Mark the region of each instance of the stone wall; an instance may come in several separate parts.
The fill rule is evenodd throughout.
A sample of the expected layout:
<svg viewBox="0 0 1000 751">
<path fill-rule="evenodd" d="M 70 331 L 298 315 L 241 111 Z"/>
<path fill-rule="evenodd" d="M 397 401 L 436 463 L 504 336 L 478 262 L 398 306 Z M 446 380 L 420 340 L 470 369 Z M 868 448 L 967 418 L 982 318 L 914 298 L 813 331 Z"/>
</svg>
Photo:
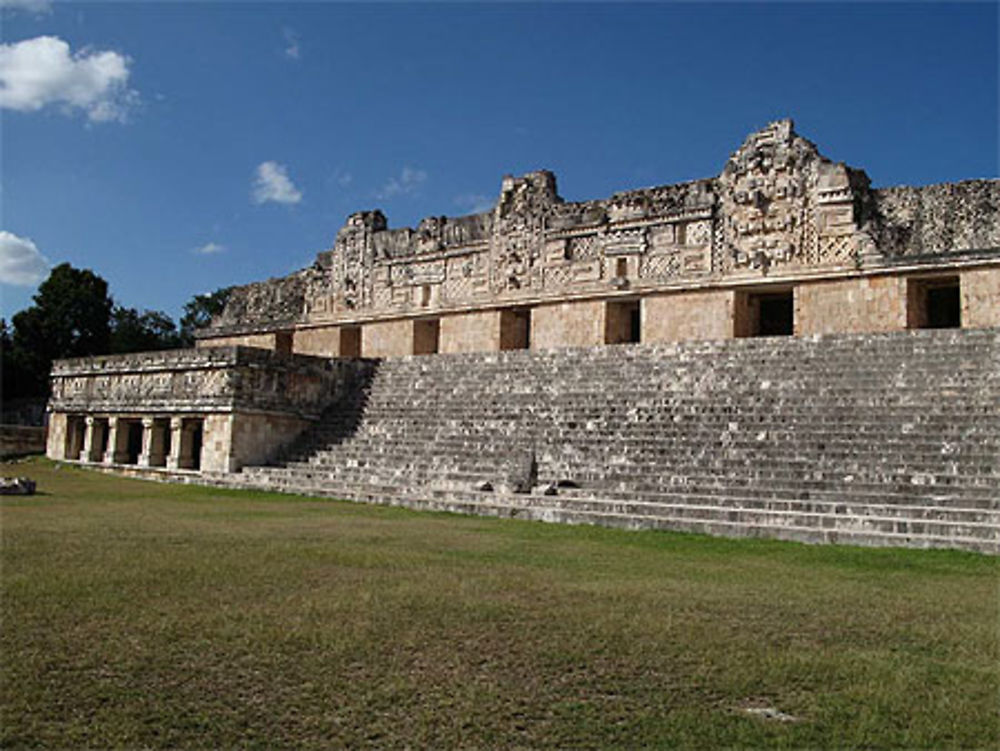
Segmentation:
<svg viewBox="0 0 1000 751">
<path fill-rule="evenodd" d="M 375 358 L 408 355 L 413 353 L 413 320 L 395 320 L 391 321 L 377 322 L 365 324 L 362 329 L 362 356 L 370 358 Z"/>
<path fill-rule="evenodd" d="M 606 322 L 605 313 L 605 303 L 601 301 L 579 301 L 537 306 L 531 311 L 531 338 L 532 348 L 541 350 L 565 347 L 593 347 L 604 343 Z"/>
<path fill-rule="evenodd" d="M 310 281 L 317 274 L 317 269 L 313 267 L 296 272 L 288 276 L 232 288 L 222 313 L 213 320 L 212 327 L 222 333 L 243 331 L 249 327 L 257 329 L 275 329 L 286 328 L 300 320 L 304 305 L 305 293 Z M 233 342 L 254 346 L 246 342 Z"/>
<path fill-rule="evenodd" d="M 21 455 L 45 452 L 46 438 L 47 432 L 45 427 L 17 425 L 0 425 L 0 459 Z"/>
<path fill-rule="evenodd" d="M 293 347 L 293 353 L 327 357 L 335 357 L 340 356 L 340 327 L 328 326 L 319 328 L 299 329 L 294 332 Z"/>
<path fill-rule="evenodd" d="M 791 120 L 781 120 L 750 135 L 714 178 L 618 193 L 606 199 L 568 203 L 559 196 L 554 175 L 546 170 L 503 179 L 497 201 L 491 211 L 460 217 L 430 216 L 413 228 L 391 228 L 380 210 L 353 213 L 338 233 L 332 249 L 318 254 L 315 265 L 287 277 L 235 289 L 225 310 L 202 335 L 222 343 L 250 343 L 282 349 L 283 340 L 265 341 L 257 336 L 309 324 L 363 324 L 368 329 L 366 355 L 379 356 L 413 353 L 412 332 L 397 322 L 380 329 L 372 323 L 489 309 L 543 306 L 572 299 L 614 298 L 627 289 L 638 298 L 686 289 L 762 285 L 820 277 L 857 276 L 907 264 L 933 269 L 965 262 L 971 253 L 1000 266 L 1000 181 L 980 180 L 924 187 L 872 189 L 864 172 L 824 158 L 815 145 L 795 132 Z M 476 319 L 456 319 L 445 325 L 441 347 L 450 351 L 496 344 L 479 332 Z M 697 335 L 691 312 L 685 323 L 650 323 L 653 335 L 665 339 Z M 295 351 L 337 355 L 335 342 L 318 334 L 302 336 Z M 854 315 L 853 327 L 876 314 L 870 306 Z M 592 342 L 594 337 L 579 335 L 576 340 Z"/>
<path fill-rule="evenodd" d="M 919 187 L 895 187 L 872 191 L 871 219 L 876 228 L 874 232 L 877 247 L 882 254 L 894 258 L 946 253 L 966 249 L 974 250 L 1000 247 L 1000 193 L 997 180 L 971 180 L 963 182 Z"/>
<path fill-rule="evenodd" d="M 241 466 L 264 463 L 291 443 L 313 423 L 293 415 L 239 413 L 231 417 L 232 421 L 230 454 L 233 460 L 229 464 L 233 471 Z"/>
<path fill-rule="evenodd" d="M 62 412 L 84 411 L 125 412 L 135 409 L 178 412 L 223 411 L 250 409 L 297 414 L 307 419 L 317 416 L 346 383 L 356 378 L 364 363 L 294 355 L 282 355 L 267 350 L 238 347 L 190 349 L 60 360 L 53 364 L 50 410 Z"/>
<path fill-rule="evenodd" d="M 962 318 L 963 326 L 971 328 L 1000 327 L 1000 268 L 991 267 L 965 271 L 961 275 L 962 307 Z"/>
<path fill-rule="evenodd" d="M 239 334 L 216 337 L 209 339 L 201 339 L 196 342 L 196 346 L 202 348 L 208 347 L 215 348 L 240 346 L 273 350 L 277 350 L 277 335 L 274 331 L 265 333 Z"/>
<path fill-rule="evenodd" d="M 180 350 L 56 361 L 53 367 L 50 428 L 47 452 L 50 458 L 216 472 L 233 472 L 248 461 L 263 462 L 319 418 L 331 404 L 354 395 L 374 365 L 363 360 L 334 360 L 238 347 Z"/>
<path fill-rule="evenodd" d="M 643 299 L 643 323 L 642 342 L 670 342 L 698 340 L 724 339 L 733 337 L 733 303 L 734 293 L 730 290 L 709 290 L 705 291 L 657 295 L 652 295 Z"/>
<path fill-rule="evenodd" d="M 905 278 L 896 276 L 875 276 L 862 278 L 805 284 L 796 288 L 796 334 L 859 333 L 899 330 L 907 328 L 907 283 Z"/>
<path fill-rule="evenodd" d="M 496 310 L 490 310 L 445 316 L 440 319 L 440 352 L 447 353 L 486 351 L 498 351 L 501 347 L 501 312 Z"/>
</svg>

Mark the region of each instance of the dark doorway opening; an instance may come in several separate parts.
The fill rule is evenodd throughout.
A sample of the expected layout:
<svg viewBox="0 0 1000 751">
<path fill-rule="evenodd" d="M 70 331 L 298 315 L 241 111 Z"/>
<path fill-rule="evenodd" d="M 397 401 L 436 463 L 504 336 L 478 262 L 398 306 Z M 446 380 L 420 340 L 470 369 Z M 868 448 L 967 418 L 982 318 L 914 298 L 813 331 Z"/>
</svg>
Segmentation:
<svg viewBox="0 0 1000 751">
<path fill-rule="evenodd" d="M 163 450 L 164 459 L 163 463 L 165 466 L 167 457 L 171 456 L 173 436 L 173 431 L 171 427 L 171 422 L 169 418 L 162 420 L 164 433 L 163 434 Z"/>
<path fill-rule="evenodd" d="M 195 420 L 191 432 L 191 469 L 200 470 L 201 464 L 201 458 L 203 443 L 203 420 Z"/>
<path fill-rule="evenodd" d="M 736 337 L 790 336 L 794 334 L 794 294 L 791 290 L 763 293 L 738 293 L 736 301 L 735 319 L 734 324 Z"/>
<path fill-rule="evenodd" d="M 141 421 L 137 420 L 128 420 L 126 424 L 127 435 L 126 440 L 126 452 L 125 463 L 130 464 L 137 464 L 142 447 L 143 427 Z"/>
<path fill-rule="evenodd" d="M 641 339 L 641 309 L 639 300 L 631 300 L 620 302 L 609 302 L 606 306 L 605 335 L 605 343 L 609 344 L 626 343 L 639 343 Z"/>
<path fill-rule="evenodd" d="M 340 357 L 358 358 L 361 357 L 361 329 L 357 326 L 349 326 L 340 328 L 339 353 Z"/>
<path fill-rule="evenodd" d="M 530 349 L 531 311 L 526 309 L 504 310 L 500 312 L 500 350 Z"/>
<path fill-rule="evenodd" d="M 287 331 L 282 331 L 275 334 L 275 353 L 283 355 L 291 355 L 293 351 L 293 332 Z"/>
<path fill-rule="evenodd" d="M 759 301 L 760 306 L 758 336 L 788 336 L 793 334 L 794 328 L 794 309 L 793 296 L 791 292 L 768 295 L 761 295 Z"/>
<path fill-rule="evenodd" d="M 72 415 L 67 418 L 67 423 L 66 438 L 64 450 L 64 458 L 74 460 L 87 457 L 80 457 L 84 446 L 86 426 L 84 415 Z"/>
<path fill-rule="evenodd" d="M 910 280 L 908 284 L 908 324 L 910 328 L 929 328 L 933 329 L 961 327 L 961 306 L 960 283 L 957 276 Z"/>
<path fill-rule="evenodd" d="M 439 352 L 440 330 L 440 320 L 436 318 L 414 321 L 413 340 L 413 354 L 417 355 L 428 354 L 433 354 Z"/>
<path fill-rule="evenodd" d="M 103 461 L 109 446 L 109 436 L 110 430 L 108 418 L 95 418 L 93 427 L 94 431 L 94 446 L 97 450 L 93 452 L 92 460 L 97 461 Z"/>
</svg>

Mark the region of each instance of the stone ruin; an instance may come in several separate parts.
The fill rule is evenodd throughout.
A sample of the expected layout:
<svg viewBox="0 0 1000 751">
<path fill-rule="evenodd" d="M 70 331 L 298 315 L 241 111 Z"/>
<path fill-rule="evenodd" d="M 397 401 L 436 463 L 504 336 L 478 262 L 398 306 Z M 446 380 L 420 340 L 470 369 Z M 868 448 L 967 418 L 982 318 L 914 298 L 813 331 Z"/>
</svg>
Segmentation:
<svg viewBox="0 0 1000 751">
<path fill-rule="evenodd" d="M 1000 243 L 1000 182 L 980 180 L 921 188 L 872 189 L 864 172 L 827 159 L 785 119 L 749 136 L 716 178 L 619 193 L 601 201 L 565 202 L 558 195 L 555 176 L 546 170 L 503 180 L 496 205 L 490 211 L 463 217 L 428 217 L 414 228 L 390 229 L 381 210 L 351 214 L 329 251 L 320 252 L 314 265 L 290 276 L 236 288 L 224 312 L 201 335 L 202 345 L 242 344 L 315 355 L 380 357 L 413 354 L 598 345 L 628 341 L 656 342 L 780 333 L 811 334 L 920 328 L 948 315 L 970 328 L 998 324 L 996 250 Z"/>
<path fill-rule="evenodd" d="M 564 202 L 547 170 L 503 179 L 498 200 L 490 211 L 461 217 L 428 217 L 415 228 L 390 228 L 381 210 L 354 213 L 311 267 L 287 276 L 237 288 L 192 350 L 58 361 L 53 367 L 48 456 L 152 476 L 543 519 L 882 544 L 942 545 L 996 551 L 1000 526 L 1000 390 L 1000 182 L 992 179 L 931 186 L 873 189 L 864 171 L 828 160 L 785 119 L 750 135 L 715 178 L 624 192 L 596 201 Z"/>
</svg>

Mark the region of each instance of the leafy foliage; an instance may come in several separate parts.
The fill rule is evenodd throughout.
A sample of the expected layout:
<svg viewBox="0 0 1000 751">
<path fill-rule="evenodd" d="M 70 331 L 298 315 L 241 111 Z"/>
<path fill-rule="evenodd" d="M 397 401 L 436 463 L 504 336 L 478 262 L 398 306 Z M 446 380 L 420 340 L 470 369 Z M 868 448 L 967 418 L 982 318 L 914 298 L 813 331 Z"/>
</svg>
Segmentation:
<svg viewBox="0 0 1000 751">
<path fill-rule="evenodd" d="M 47 394 L 49 373 L 53 359 L 101 354 L 109 351 L 111 333 L 110 316 L 113 304 L 106 281 L 89 270 L 76 269 L 66 262 L 55 267 L 33 297 L 34 304 L 13 316 L 10 363 L 4 360 L 4 396 L 41 396 Z"/>
<path fill-rule="evenodd" d="M 135 309 L 117 306 L 112 310 L 110 353 L 123 353 L 169 349 L 181 346 L 181 337 L 173 320 L 163 312 L 147 310 L 140 312 Z"/>
<path fill-rule="evenodd" d="M 10 323 L 0 320 L 0 376 L 4 401 L 21 398 L 43 398 L 48 395 L 49 383 L 48 379 L 53 359 L 167 349 L 193 345 L 194 330 L 209 323 L 224 307 L 231 288 L 223 288 L 209 294 L 195 296 L 185 306 L 180 329 L 165 312 L 152 310 L 139 310 L 115 304 L 109 293 L 107 281 L 90 270 L 73 268 L 68 262 L 55 267 L 33 297 L 33 305 L 14 315 Z"/>
<path fill-rule="evenodd" d="M 191 346 L 194 341 L 194 331 L 208 325 L 214 316 L 221 314 L 233 288 L 231 286 L 218 289 L 214 292 L 193 297 L 184 307 L 184 313 L 180 320 L 180 339 L 184 346 Z"/>
</svg>

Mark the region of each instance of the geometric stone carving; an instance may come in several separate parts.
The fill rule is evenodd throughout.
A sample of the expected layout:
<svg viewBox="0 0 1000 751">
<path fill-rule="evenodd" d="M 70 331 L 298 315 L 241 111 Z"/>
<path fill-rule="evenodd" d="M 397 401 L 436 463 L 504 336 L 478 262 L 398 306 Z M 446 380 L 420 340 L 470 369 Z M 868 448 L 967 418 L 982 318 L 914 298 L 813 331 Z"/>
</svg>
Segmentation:
<svg viewBox="0 0 1000 751">
<path fill-rule="evenodd" d="M 350 214 L 331 250 L 320 253 L 314 266 L 283 278 L 236 288 L 206 335 L 287 328 L 301 322 L 344 322 L 416 309 L 440 312 L 499 299 L 508 304 L 550 293 L 606 294 L 619 266 L 607 259 L 630 255 L 631 283 L 650 285 L 716 277 L 793 273 L 805 267 L 875 265 L 905 254 L 947 253 L 954 249 L 995 248 L 1000 241 L 1000 185 L 995 181 L 973 181 L 956 185 L 871 190 L 865 173 L 825 159 L 811 142 L 795 134 L 791 121 L 782 119 L 747 137 L 716 178 L 618 193 L 606 199 L 566 203 L 557 193 L 555 176 L 546 170 L 503 179 L 498 199 L 492 210 L 461 217 L 431 216 L 414 228 L 389 229 L 385 216 L 378 210 Z"/>
</svg>

